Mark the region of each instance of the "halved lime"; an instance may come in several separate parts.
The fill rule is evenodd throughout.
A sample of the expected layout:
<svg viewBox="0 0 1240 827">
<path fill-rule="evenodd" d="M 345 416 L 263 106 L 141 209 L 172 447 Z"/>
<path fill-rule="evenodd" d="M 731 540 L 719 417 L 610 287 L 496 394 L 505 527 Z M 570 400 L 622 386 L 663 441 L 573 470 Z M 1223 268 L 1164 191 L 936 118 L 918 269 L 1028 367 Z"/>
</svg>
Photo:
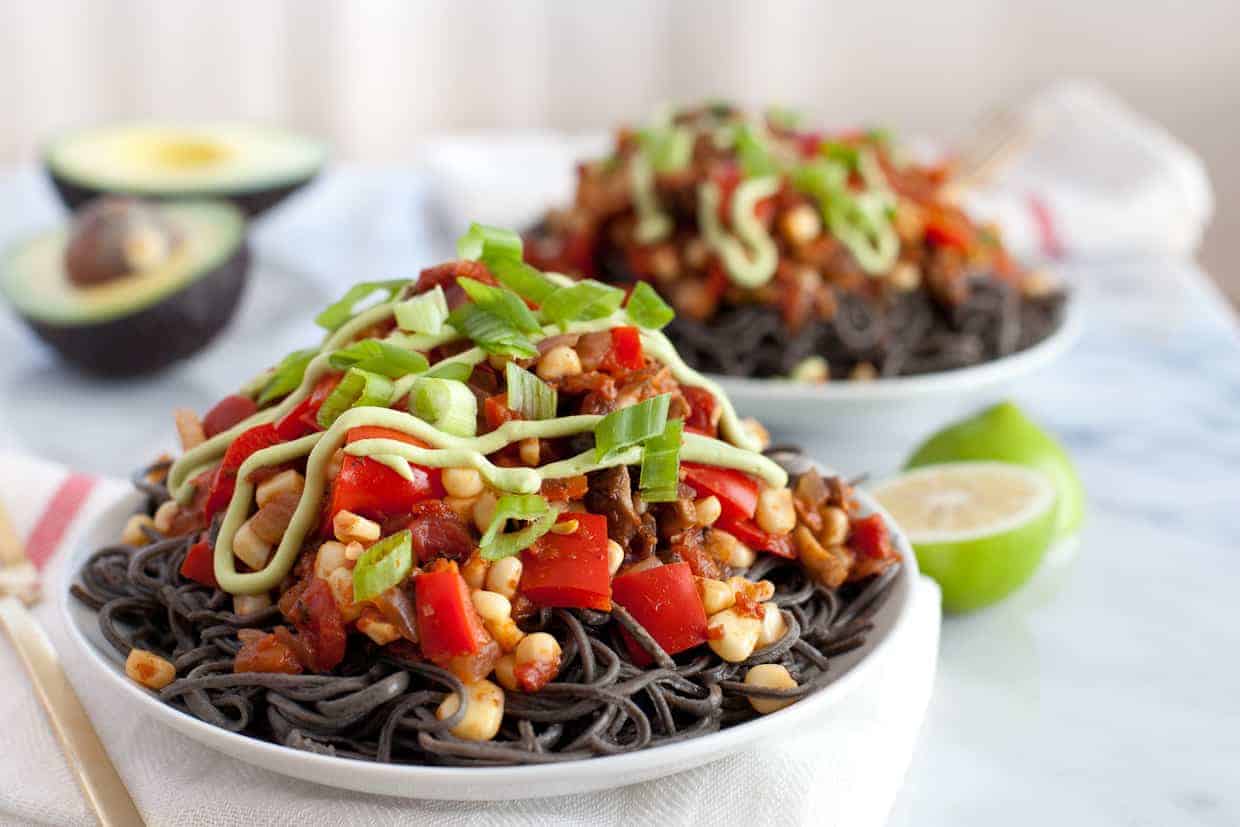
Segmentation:
<svg viewBox="0 0 1240 827">
<path fill-rule="evenodd" d="M 1006 462 L 961 462 L 927 466 L 903 473 L 874 487 L 873 494 L 895 519 L 915 549 L 921 569 L 941 585 L 944 609 L 961 613 L 997 602 L 1029 580 L 1056 534 L 1056 488 L 1045 473 Z"/>
<path fill-rule="evenodd" d="M 1012 463 L 1042 471 L 1050 478 L 1057 491 L 1058 507 L 1056 537 L 1061 538 L 1076 532 L 1082 522 L 1085 506 L 1085 493 L 1081 482 L 1067 453 L 1055 438 L 1031 420 L 1013 402 L 1005 401 L 941 430 L 926 440 L 914 453 L 906 464 L 907 468 L 962 461 L 996 461 Z"/>
</svg>

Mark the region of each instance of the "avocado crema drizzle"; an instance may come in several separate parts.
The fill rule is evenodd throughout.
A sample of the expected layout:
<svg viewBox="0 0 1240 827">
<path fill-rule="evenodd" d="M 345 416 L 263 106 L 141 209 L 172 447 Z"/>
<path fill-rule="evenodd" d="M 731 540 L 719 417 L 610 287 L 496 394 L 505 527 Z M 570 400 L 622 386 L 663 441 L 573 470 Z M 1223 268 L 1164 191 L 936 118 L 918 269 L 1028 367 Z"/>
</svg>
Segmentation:
<svg viewBox="0 0 1240 827">
<path fill-rule="evenodd" d="M 326 468 L 332 455 L 343 446 L 348 430 L 362 426 L 381 426 L 412 436 L 432 446 L 427 449 L 391 439 L 363 439 L 344 447 L 346 453 L 374 458 L 407 475 L 409 462 L 428 467 L 472 467 L 498 491 L 522 494 L 538 493 L 544 480 L 576 476 L 603 468 L 640 463 L 642 446 L 634 446 L 597 461 L 594 450 L 537 468 L 501 468 L 491 463 L 486 456 L 526 437 L 555 438 L 591 431 L 603 416 L 582 415 L 543 420 L 513 420 L 486 434 L 469 438 L 450 435 L 408 412 L 369 406 L 348 409 L 327 430 L 255 452 L 239 467 L 235 489 L 217 537 L 214 555 L 215 574 L 222 590 L 234 594 L 256 594 L 275 588 L 291 569 L 307 535 L 316 527 L 327 482 Z M 728 442 L 685 432 L 681 452 L 682 459 L 745 471 L 778 488 L 788 483 L 784 469 L 759 453 L 761 445 L 744 427 L 728 399 L 717 385 L 685 364 L 668 340 L 658 331 L 639 329 L 644 349 L 651 358 L 667 366 L 680 384 L 707 389 L 721 406 L 720 429 Z M 293 461 L 308 456 L 304 490 L 275 555 L 265 568 L 256 572 L 237 572 L 232 549 L 233 536 L 248 517 L 255 486 L 248 479 L 256 470 Z M 169 470 L 168 485 L 178 503 L 186 504 L 194 497 L 193 477 L 218 462 L 231 442 L 250 428 L 275 421 L 296 407 L 331 368 L 328 362 L 331 353 L 350 342 L 359 332 L 391 316 L 397 299 L 363 311 L 328 337 L 306 369 L 301 384 L 279 404 L 258 413 L 182 455 Z M 632 324 L 621 310 L 603 319 L 571 323 L 565 331 L 554 325 L 544 327 L 537 340 L 565 333 L 590 333 Z M 422 352 L 462 337 L 448 325 L 440 335 L 403 335 L 399 345 Z M 437 367 L 452 363 L 476 365 L 488 356 L 479 346 L 435 363 Z M 404 396 L 422 374 L 410 374 L 394 382 L 394 400 Z"/>
</svg>

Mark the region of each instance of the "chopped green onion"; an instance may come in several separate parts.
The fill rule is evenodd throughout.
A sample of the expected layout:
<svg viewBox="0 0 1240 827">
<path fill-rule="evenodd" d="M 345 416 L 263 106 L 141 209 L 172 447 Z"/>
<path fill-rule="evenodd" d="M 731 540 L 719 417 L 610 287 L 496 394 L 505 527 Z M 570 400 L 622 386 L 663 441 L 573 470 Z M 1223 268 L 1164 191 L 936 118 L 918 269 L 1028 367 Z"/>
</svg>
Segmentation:
<svg viewBox="0 0 1240 827">
<path fill-rule="evenodd" d="M 448 319 L 450 323 L 478 346 L 488 353 L 513 356 L 521 358 L 532 358 L 538 355 L 537 349 L 532 341 L 508 321 L 498 317 L 475 304 L 469 303 L 457 308 Z"/>
<path fill-rule="evenodd" d="M 415 333 L 434 336 L 439 334 L 449 315 L 449 309 L 441 286 L 436 285 L 433 289 L 394 305 L 394 315 L 400 329 Z"/>
<path fill-rule="evenodd" d="M 666 502 L 675 501 L 678 497 L 679 473 L 679 460 L 683 430 L 683 419 L 668 420 L 662 434 L 646 441 L 643 451 L 639 482 L 642 498 L 647 502 Z"/>
<path fill-rule="evenodd" d="M 389 280 L 387 281 L 361 282 L 350 288 L 341 299 L 329 306 L 315 318 L 315 323 L 329 331 L 334 331 L 350 320 L 354 314 L 354 307 L 377 292 L 387 293 L 384 300 L 389 300 L 401 289 L 408 284 L 408 280 Z"/>
<path fill-rule="evenodd" d="M 772 106 L 767 109 L 766 116 L 768 122 L 777 128 L 787 131 L 793 131 L 799 128 L 803 122 L 804 118 L 802 113 L 792 108 L 781 106 Z"/>
<path fill-rule="evenodd" d="M 356 342 L 332 353 L 329 358 L 329 364 L 335 369 L 344 370 L 355 367 L 361 370 L 380 374 L 389 378 L 398 378 L 413 373 L 420 373 L 426 370 L 428 365 L 426 358 L 422 354 L 401 348 L 393 344 L 372 338 Z"/>
<path fill-rule="evenodd" d="M 660 329 L 670 322 L 675 316 L 674 310 L 644 281 L 639 281 L 630 295 L 626 309 L 629 318 L 640 327 L 652 330 Z"/>
<path fill-rule="evenodd" d="M 492 259 L 484 258 L 484 262 L 499 282 L 525 299 L 540 305 L 559 287 L 535 268 L 518 259 L 498 258 Z"/>
<path fill-rule="evenodd" d="M 469 379 L 473 371 L 473 365 L 458 361 L 445 361 L 430 368 L 425 374 L 425 378 L 436 378 L 464 382 Z"/>
<path fill-rule="evenodd" d="M 734 141 L 744 177 L 751 178 L 774 175 L 779 171 L 765 139 L 754 127 L 746 123 L 742 123 L 735 128 Z"/>
<path fill-rule="evenodd" d="M 630 160 L 628 168 L 629 181 L 637 222 L 634 232 L 636 240 L 642 244 L 651 244 L 660 241 L 669 235 L 674 228 L 674 223 L 669 215 L 662 209 L 655 190 L 654 171 L 649 161 L 643 153 L 639 153 Z"/>
<path fill-rule="evenodd" d="M 490 525 L 479 542 L 483 559 L 493 561 L 514 555 L 531 546 L 540 537 L 550 531 L 557 518 L 557 512 L 549 507 L 545 498 L 537 494 L 519 495 L 507 494 L 499 499 Z M 517 531 L 509 533 L 502 532 L 509 520 L 527 521 L 528 525 Z"/>
<path fill-rule="evenodd" d="M 694 145 L 694 134 L 686 127 L 668 126 L 644 129 L 639 132 L 638 137 L 642 151 L 655 172 L 675 172 L 687 168 L 692 160 Z"/>
<path fill-rule="evenodd" d="M 476 223 L 471 224 L 469 230 L 457 242 L 458 258 L 470 260 L 481 260 L 487 257 L 521 260 L 523 256 L 523 247 L 521 237 L 514 231 Z"/>
<path fill-rule="evenodd" d="M 543 314 L 550 320 L 565 328 L 570 321 L 583 321 L 604 318 L 615 312 L 624 300 L 624 291 L 591 279 L 587 279 L 567 287 L 560 288 L 548 297 L 542 306 Z"/>
<path fill-rule="evenodd" d="M 509 408 L 519 413 L 525 420 L 541 420 L 555 418 L 557 409 L 557 391 L 533 373 L 519 367 L 515 362 L 509 361 L 506 366 L 507 402 Z"/>
<path fill-rule="evenodd" d="M 468 277 L 461 277 L 456 280 L 472 301 L 485 311 L 509 323 L 522 333 L 529 334 L 539 332 L 542 327 L 521 298 L 511 290 L 487 284 Z"/>
<path fill-rule="evenodd" d="M 317 415 L 317 424 L 323 429 L 329 428 L 340 415 L 351 408 L 368 406 L 386 407 L 391 403 L 395 385 L 387 377 L 354 367 L 347 371 L 341 381 L 322 403 Z"/>
<path fill-rule="evenodd" d="M 836 141 L 824 141 L 819 148 L 819 153 L 829 160 L 841 164 L 850 171 L 858 169 L 860 158 L 860 150 L 854 145 Z"/>
<path fill-rule="evenodd" d="M 643 442 L 664 432 L 671 395 L 665 393 L 608 414 L 596 424 L 594 431 L 596 459 L 600 461 L 626 448 Z"/>
<path fill-rule="evenodd" d="M 474 437 L 477 425 L 477 401 L 472 391 L 463 383 L 452 379 L 419 377 L 413 386 L 408 401 L 410 412 L 446 433 L 462 437 Z"/>
<path fill-rule="evenodd" d="M 881 178 L 882 174 L 871 151 L 863 151 L 857 158 L 864 176 L 872 187 L 864 193 L 854 193 L 847 187 L 848 169 L 842 162 L 822 159 L 803 166 L 793 174 L 793 185 L 815 198 L 833 235 L 847 247 L 863 270 L 872 275 L 884 274 L 894 265 L 899 253 L 899 238 L 894 229 L 892 199 Z"/>
<path fill-rule="evenodd" d="M 358 603 L 375 598 L 389 589 L 400 584 L 409 575 L 413 567 L 411 533 L 408 529 L 384 538 L 373 544 L 357 559 L 353 572 L 353 602 Z"/>
<path fill-rule="evenodd" d="M 257 406 L 261 407 L 274 400 L 285 396 L 301 385 L 307 365 L 318 353 L 318 349 L 303 349 L 287 354 L 278 364 L 264 385 L 256 401 Z"/>
</svg>

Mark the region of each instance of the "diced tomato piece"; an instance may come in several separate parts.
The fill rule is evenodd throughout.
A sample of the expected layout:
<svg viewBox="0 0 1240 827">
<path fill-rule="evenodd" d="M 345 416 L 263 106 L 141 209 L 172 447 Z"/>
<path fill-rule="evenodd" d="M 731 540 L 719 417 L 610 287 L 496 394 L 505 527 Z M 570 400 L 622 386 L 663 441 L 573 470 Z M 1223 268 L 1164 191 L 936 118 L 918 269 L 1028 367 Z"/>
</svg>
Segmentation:
<svg viewBox="0 0 1240 827">
<path fill-rule="evenodd" d="M 519 414 L 508 407 L 508 394 L 504 393 L 488 397 L 484 403 L 484 417 L 490 430 L 494 430 L 509 421 L 520 418 Z"/>
<path fill-rule="evenodd" d="M 332 374 L 319 380 L 310 394 L 284 416 L 275 422 L 275 429 L 284 441 L 290 441 L 320 430 L 317 421 L 318 412 L 325 400 L 340 382 L 342 377 L 340 374 Z"/>
<path fill-rule="evenodd" d="M 750 476 L 737 470 L 686 462 L 682 462 L 681 467 L 684 472 L 685 482 L 693 487 L 699 496 L 715 495 L 720 502 L 723 514 L 746 519 L 752 519 L 756 509 L 759 490 L 759 483 Z"/>
<path fill-rule="evenodd" d="M 272 632 L 258 638 L 247 641 L 238 652 L 234 661 L 234 673 L 253 672 L 285 674 L 299 674 L 304 670 L 294 650 L 278 636 Z"/>
<path fill-rule="evenodd" d="M 713 300 L 718 301 L 732 284 L 726 270 L 718 257 L 714 256 L 710 260 L 708 267 L 706 286 L 708 292 Z"/>
<path fill-rule="evenodd" d="M 695 647 L 706 641 L 707 620 L 691 569 L 687 563 L 679 562 L 619 576 L 612 581 L 612 595 L 614 602 L 624 607 L 670 655 Z M 633 658 L 639 665 L 650 662 L 649 656 L 633 640 L 625 638 Z"/>
<path fill-rule="evenodd" d="M 438 499 L 427 499 L 412 506 L 410 519 L 405 527 L 410 531 L 412 553 L 424 564 L 438 557 L 462 561 L 468 558 L 476 546 L 469 529 L 446 503 Z"/>
<path fill-rule="evenodd" d="M 206 437 L 210 438 L 235 426 L 256 412 L 258 406 L 250 398 L 234 394 L 225 397 L 212 408 L 203 418 L 202 424 Z"/>
<path fill-rule="evenodd" d="M 611 348 L 605 356 L 601 367 L 607 371 L 617 373 L 639 370 L 644 367 L 645 361 L 639 330 L 635 327 L 625 326 L 611 329 Z"/>
<path fill-rule="evenodd" d="M 880 514 L 872 514 L 862 518 L 855 518 L 850 521 L 850 532 L 848 545 L 860 555 L 878 559 L 885 558 L 894 554 L 887 526 Z"/>
<path fill-rule="evenodd" d="M 478 652 L 491 639 L 472 604 L 468 587 L 455 562 L 441 560 L 433 570 L 421 574 L 414 578 L 417 626 L 422 655 L 433 661 L 441 662 L 456 656 L 469 655 Z"/>
<path fill-rule="evenodd" d="M 263 424 L 245 431 L 229 445 L 212 481 L 204 507 L 204 520 L 209 524 L 214 515 L 227 507 L 234 491 L 238 469 L 251 455 L 261 450 L 279 444 L 283 441 L 272 424 Z"/>
<path fill-rule="evenodd" d="M 611 609 L 607 522 L 604 515 L 565 512 L 559 515 L 556 523 L 578 522 L 577 530 L 570 534 L 549 533 L 542 536 L 533 547 L 522 552 L 523 570 L 519 591 L 539 606 L 574 608 L 588 608 L 607 612 Z"/>
<path fill-rule="evenodd" d="M 310 666 L 314 671 L 325 672 L 334 668 L 344 658 L 346 643 L 346 633 L 342 616 L 330 587 L 325 580 L 315 577 L 301 595 L 293 617 L 301 639 L 306 645 L 310 659 Z"/>
<path fill-rule="evenodd" d="M 723 513 L 715 525 L 730 533 L 747 546 L 757 551 L 767 551 L 781 557 L 793 559 L 796 555 L 789 535 L 776 535 L 763 531 L 753 520 L 740 518 Z"/>
<path fill-rule="evenodd" d="M 961 214 L 939 210 L 932 213 L 927 219 L 924 231 L 924 235 L 927 242 L 936 246 L 945 247 L 952 247 L 966 252 L 971 248 L 973 241 L 973 231 L 966 218 Z"/>
<path fill-rule="evenodd" d="M 205 538 L 190 546 L 179 571 L 182 576 L 208 587 L 219 588 L 214 571 L 214 550 Z"/>
<path fill-rule="evenodd" d="M 730 224 L 731 204 L 732 195 L 742 180 L 742 173 L 738 163 L 730 161 L 718 164 L 713 170 L 710 177 L 720 190 L 720 198 L 718 212 L 719 220 L 726 225 Z"/>
<path fill-rule="evenodd" d="M 714 395 L 704 388 L 692 386 L 682 385 L 681 392 L 690 407 L 690 412 L 685 421 L 685 428 L 693 432 L 713 437 L 717 436 L 717 422 L 715 416 L 715 412 L 717 405 Z"/>
<path fill-rule="evenodd" d="M 326 516 L 326 523 L 329 527 L 337 512 L 347 510 L 380 522 L 409 514 L 415 504 L 427 499 L 444 497 L 440 471 L 411 464 L 412 480 L 407 480 L 386 465 L 369 458 L 346 454 L 332 488 L 331 500 Z M 364 439 L 379 438 L 392 439 L 423 447 L 422 442 L 401 432 L 391 429 L 367 426 L 350 429 L 346 437 L 346 444 Z"/>
<path fill-rule="evenodd" d="M 456 280 L 461 277 L 467 277 L 493 286 L 498 283 L 487 267 L 480 261 L 459 260 L 434 266 L 421 271 L 415 287 L 415 293 L 424 293 L 438 286 L 442 287 L 449 308 L 454 309 L 466 301 L 467 296 Z"/>
<path fill-rule="evenodd" d="M 802 157 L 807 159 L 811 159 L 818 156 L 824 138 L 822 134 L 818 132 L 811 132 L 809 133 L 803 133 L 797 136 L 798 149 Z"/>
<path fill-rule="evenodd" d="M 584 474 L 571 477 L 563 478 L 555 478 L 544 480 L 541 486 L 540 492 L 543 497 L 552 502 L 567 502 L 580 499 L 588 492 L 588 479 Z"/>
</svg>

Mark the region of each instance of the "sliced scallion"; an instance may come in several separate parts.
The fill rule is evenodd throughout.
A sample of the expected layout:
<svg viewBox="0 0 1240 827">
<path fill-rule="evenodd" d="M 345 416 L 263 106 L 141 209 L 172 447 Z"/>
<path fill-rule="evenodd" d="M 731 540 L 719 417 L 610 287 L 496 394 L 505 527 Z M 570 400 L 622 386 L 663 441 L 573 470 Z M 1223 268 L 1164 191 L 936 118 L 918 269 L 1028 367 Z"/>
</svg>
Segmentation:
<svg viewBox="0 0 1240 827">
<path fill-rule="evenodd" d="M 363 282 L 356 284 L 347 291 L 342 298 L 328 307 L 315 318 L 315 323 L 329 331 L 334 331 L 346 323 L 353 315 L 356 306 L 376 293 L 386 293 L 384 300 L 389 300 L 401 289 L 408 284 L 408 280 L 390 280 L 384 281 Z"/>
<path fill-rule="evenodd" d="M 508 321 L 498 317 L 475 304 L 470 303 L 457 308 L 449 318 L 449 323 L 471 340 L 479 347 L 488 353 L 513 356 L 521 358 L 531 358 L 538 355 L 537 349 L 531 340 Z"/>
<path fill-rule="evenodd" d="M 406 530 L 384 538 L 373 544 L 357 559 L 353 572 L 353 599 L 355 603 L 373 599 L 391 588 L 400 584 L 409 574 L 413 568 L 411 534 L 410 530 Z"/>
<path fill-rule="evenodd" d="M 507 322 L 521 332 L 527 334 L 535 333 L 541 330 L 540 324 L 521 298 L 514 292 L 503 287 L 489 285 L 468 277 L 461 277 L 456 280 L 472 301 L 482 309 Z"/>
<path fill-rule="evenodd" d="M 675 316 L 674 310 L 664 301 L 648 283 L 643 281 L 637 283 L 630 295 L 626 308 L 627 315 L 634 323 L 640 327 L 652 330 L 660 329 L 670 322 Z"/>
<path fill-rule="evenodd" d="M 429 368 L 425 374 L 426 378 L 435 378 L 466 382 L 471 376 L 473 369 L 473 365 L 457 361 L 445 361 Z"/>
<path fill-rule="evenodd" d="M 514 259 L 498 257 L 494 258 L 486 257 L 484 261 L 492 273 L 500 283 L 514 291 L 523 298 L 540 305 L 559 287 L 536 269 L 519 259 Z"/>
<path fill-rule="evenodd" d="M 484 559 L 494 561 L 516 554 L 532 545 L 540 537 L 548 532 L 556 521 L 557 513 L 550 508 L 545 498 L 537 494 L 520 495 L 508 494 L 501 497 L 497 503 L 492 521 L 480 541 L 481 555 Z M 526 526 L 514 532 L 503 532 L 509 520 L 528 522 Z"/>
<path fill-rule="evenodd" d="M 474 437 L 477 425 L 477 401 L 472 391 L 463 383 L 452 379 L 419 377 L 411 390 L 408 401 L 410 412 L 433 425 L 443 432 L 462 437 Z"/>
<path fill-rule="evenodd" d="M 744 122 L 735 129 L 734 142 L 743 173 L 746 178 L 751 178 L 774 175 L 778 172 L 778 168 L 763 135 L 753 126 Z"/>
<path fill-rule="evenodd" d="M 318 349 L 302 349 L 288 354 L 278 364 L 263 386 L 256 400 L 256 404 L 261 407 L 272 401 L 283 397 L 294 390 L 301 384 L 307 365 L 318 353 Z"/>
<path fill-rule="evenodd" d="M 541 308 L 545 317 L 565 328 L 569 322 L 599 319 L 610 315 L 618 309 L 624 300 L 624 290 L 590 279 L 586 279 L 568 287 L 559 288 L 546 299 Z"/>
<path fill-rule="evenodd" d="M 499 258 L 522 259 L 523 246 L 521 238 L 516 232 L 474 222 L 469 229 L 457 242 L 458 257 L 467 260 L 480 260 L 489 256 Z"/>
<path fill-rule="evenodd" d="M 450 313 L 442 287 L 437 284 L 433 289 L 394 305 L 394 315 L 400 329 L 414 333 L 434 336 L 440 333 Z"/>
<path fill-rule="evenodd" d="M 534 374 L 521 368 L 515 362 L 509 361 L 506 366 L 507 402 L 509 409 L 518 412 L 525 420 L 539 420 L 555 418 L 557 409 L 557 391 Z"/>
<path fill-rule="evenodd" d="M 611 412 L 596 424 L 594 431 L 596 459 L 600 461 L 630 446 L 640 444 L 663 433 L 665 429 L 671 396 L 667 394 L 661 394 L 637 404 Z"/>
<path fill-rule="evenodd" d="M 646 441 L 643 450 L 639 482 L 642 498 L 647 502 L 664 502 L 675 501 L 678 497 L 679 473 L 679 460 L 683 430 L 683 419 L 668 420 L 663 433 Z"/>
<path fill-rule="evenodd" d="M 355 367 L 361 370 L 380 374 L 389 378 L 398 378 L 413 373 L 420 373 L 426 370 L 428 365 L 426 358 L 419 353 L 402 348 L 388 342 L 372 338 L 353 343 L 332 353 L 329 358 L 329 363 L 334 369 L 345 370 Z"/>
<path fill-rule="evenodd" d="M 317 422 L 320 428 L 328 429 L 340 415 L 351 408 L 368 406 L 385 407 L 391 404 L 394 387 L 390 379 L 377 373 L 366 371 L 355 367 L 348 370 L 340 382 L 324 401 L 317 414 Z"/>
</svg>

